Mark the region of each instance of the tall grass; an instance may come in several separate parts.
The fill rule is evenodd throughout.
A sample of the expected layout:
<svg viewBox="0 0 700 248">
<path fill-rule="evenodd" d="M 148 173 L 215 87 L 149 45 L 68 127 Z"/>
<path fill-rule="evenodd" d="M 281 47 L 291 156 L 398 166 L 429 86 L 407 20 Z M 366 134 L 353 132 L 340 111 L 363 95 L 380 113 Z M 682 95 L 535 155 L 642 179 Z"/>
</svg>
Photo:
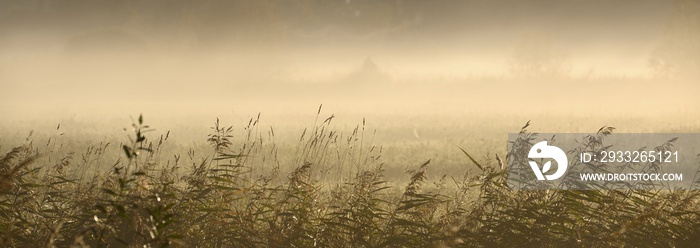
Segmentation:
<svg viewBox="0 0 700 248">
<path fill-rule="evenodd" d="M 233 128 L 216 121 L 208 138 L 212 153 L 199 155 L 191 150 L 183 160 L 180 154 L 160 154 L 170 135 L 166 133 L 152 140 L 146 135 L 152 132 L 141 117 L 134 121 L 128 141 L 117 147 L 108 143 L 91 146 L 83 153 L 64 152 L 56 139 L 41 148 L 29 141 L 0 157 L 0 246 L 5 247 L 108 247 L 159 247 L 172 246 L 195 247 L 490 247 L 494 246 L 581 247 L 631 246 L 636 247 L 678 247 L 695 246 L 700 238 L 698 192 L 693 190 L 642 191 L 636 190 L 564 191 L 513 191 L 507 187 L 506 169 L 498 156 L 496 161 L 479 161 L 464 150 L 464 175 L 427 175 L 430 160 L 407 165 L 405 186 L 392 186 L 385 177 L 381 161 L 381 149 L 365 143 L 365 122 L 347 136 L 331 129 L 332 116 L 322 121 L 318 120 L 300 136 L 297 152 L 289 165 L 277 159 L 273 128 L 263 132 L 257 127 L 259 117 L 251 120 L 242 135 L 234 133 Z M 103 155 L 107 149 L 121 149 L 122 157 L 114 162 L 104 160 Z M 111 168 L 92 175 L 84 172 L 106 162 Z M 520 131 L 523 138 L 533 134 L 524 128 Z"/>
</svg>

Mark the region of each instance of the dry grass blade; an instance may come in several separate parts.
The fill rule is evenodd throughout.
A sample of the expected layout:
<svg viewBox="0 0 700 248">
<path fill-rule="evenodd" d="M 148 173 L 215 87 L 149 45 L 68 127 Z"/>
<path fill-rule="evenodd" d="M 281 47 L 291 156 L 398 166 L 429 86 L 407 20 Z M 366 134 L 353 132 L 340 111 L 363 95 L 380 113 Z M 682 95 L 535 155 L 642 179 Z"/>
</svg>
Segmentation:
<svg viewBox="0 0 700 248">
<path fill-rule="evenodd" d="M 463 148 L 459 147 L 458 147 L 470 160 L 471 161 L 481 170 L 483 171 L 484 170 L 483 166 L 479 163 L 467 152 Z"/>
</svg>

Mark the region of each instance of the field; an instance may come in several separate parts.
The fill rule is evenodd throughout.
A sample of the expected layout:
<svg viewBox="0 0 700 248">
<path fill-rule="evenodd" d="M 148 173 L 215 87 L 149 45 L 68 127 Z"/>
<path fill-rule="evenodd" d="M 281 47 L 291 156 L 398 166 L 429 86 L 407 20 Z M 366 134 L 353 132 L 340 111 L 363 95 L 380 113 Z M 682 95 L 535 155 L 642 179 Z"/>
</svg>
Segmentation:
<svg viewBox="0 0 700 248">
<path fill-rule="evenodd" d="M 324 106 L 311 106 L 308 102 L 324 98 L 288 99 L 286 107 L 298 109 L 292 113 L 247 97 L 244 88 L 235 102 L 252 102 L 227 111 L 226 103 L 185 116 L 143 102 L 126 108 L 141 108 L 147 114 L 116 116 L 117 110 L 94 117 L 45 114 L 42 120 L 26 117 L 3 123 L 0 149 L 2 241 L 2 246 L 113 246 L 258 247 L 429 247 L 552 246 L 597 247 L 621 246 L 690 247 L 700 238 L 698 192 L 689 190 L 655 191 L 514 191 L 508 188 L 505 180 L 506 134 L 521 132 L 596 132 L 601 126 L 615 126 L 619 132 L 698 132 L 697 110 L 681 104 L 696 102 L 680 82 L 671 82 L 674 97 L 664 96 L 654 97 L 655 91 L 641 90 L 662 83 L 643 79 L 599 79 L 586 81 L 585 87 L 573 87 L 582 82 L 572 79 L 518 86 L 507 79 L 482 79 L 463 82 L 443 82 L 439 91 L 420 87 L 419 82 L 401 87 L 378 84 L 361 87 L 353 94 L 337 94 Z M 575 96 L 554 96 L 545 89 L 561 87 L 563 83 Z M 448 96 L 440 100 L 420 100 L 423 93 Z M 505 84 L 523 96 L 509 93 L 495 94 Z M 292 88 L 265 92 L 274 95 L 299 89 Z M 341 87 L 334 86 L 319 90 L 329 94 Z M 449 92 L 464 92 L 468 97 L 451 96 Z M 493 102 L 488 109 L 471 107 Z M 249 105 L 264 110 L 259 115 Z M 563 101 L 558 105 L 546 104 L 553 101 Z"/>
<path fill-rule="evenodd" d="M 582 147 L 562 152 L 607 151 L 601 140 L 613 140 L 611 133 L 700 133 L 700 32 L 700 2 L 691 0 L 587 1 L 504 0 L 492 1 L 349 0 L 343 1 L 297 0 L 207 0 L 191 1 L 159 0 L 0 0 L 0 247 L 665 247 L 697 247 L 700 242 L 700 179 L 700 163 L 688 190 L 669 187 L 659 190 L 517 190 L 509 188 L 507 172 L 521 172 L 515 165 L 530 157 L 530 145 L 544 133 L 578 133 L 591 135 L 574 143 Z M 654 162 L 629 163 L 617 167 L 643 165 L 644 170 L 662 164 Z M 674 144 L 672 140 L 647 149 L 664 149 Z M 542 186 L 547 183 L 533 179 L 528 185 Z M 559 173 L 561 159 L 553 156 Z M 542 175 L 551 167 L 542 163 Z M 600 170 L 613 168 L 601 162 Z"/>
</svg>

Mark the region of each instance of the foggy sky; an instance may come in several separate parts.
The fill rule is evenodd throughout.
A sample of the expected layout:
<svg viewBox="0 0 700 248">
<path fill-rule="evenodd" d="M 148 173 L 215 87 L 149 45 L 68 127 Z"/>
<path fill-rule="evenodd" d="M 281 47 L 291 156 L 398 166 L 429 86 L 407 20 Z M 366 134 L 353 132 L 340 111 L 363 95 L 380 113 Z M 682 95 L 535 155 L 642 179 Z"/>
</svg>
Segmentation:
<svg viewBox="0 0 700 248">
<path fill-rule="evenodd" d="M 511 0 L 489 1 L 307 1 L 98 1 L 11 0 L 0 2 L 0 48 L 3 64 L 49 56 L 59 56 L 125 49 L 172 54 L 200 54 L 234 57 L 255 53 L 255 57 L 266 56 L 294 66 L 298 70 L 309 71 L 316 66 L 322 66 L 321 70 L 338 70 L 360 62 L 367 56 L 381 61 L 387 69 L 398 74 L 415 72 L 458 74 L 498 74 L 504 71 L 504 64 L 518 40 L 529 33 L 536 32 L 545 35 L 570 56 L 576 72 L 596 71 L 605 74 L 646 74 L 649 53 L 658 45 L 668 18 L 671 1 L 601 1 L 517 1 Z"/>
<path fill-rule="evenodd" d="M 654 96 L 652 71 L 649 65 L 652 54 L 668 37 L 670 24 L 680 16 L 672 11 L 680 5 L 670 1 L 543 1 L 427 1 L 409 0 L 360 1 L 356 0 L 244 1 L 204 0 L 200 1 L 74 0 L 5 0 L 0 3 L 0 89 L 11 93 L 0 99 L 4 112 L 19 115 L 21 111 L 43 113 L 76 113 L 87 109 L 106 115 L 140 112 L 146 109 L 163 113 L 217 112 L 236 108 L 254 111 L 309 111 L 322 103 L 360 112 L 436 111 L 483 111 L 503 114 L 498 110 L 547 112 L 552 111 L 576 112 L 577 108 L 603 109 L 610 112 L 645 112 L 639 106 L 663 110 L 659 102 L 681 106 L 691 101 L 691 113 L 698 105 L 690 93 L 695 85 L 672 88 L 673 93 L 650 102 L 646 97 Z M 536 64 L 543 55 L 546 63 L 555 63 L 550 70 L 568 77 L 567 83 L 546 85 L 538 79 L 518 78 L 513 61 L 521 57 Z M 537 87 L 549 88 L 549 93 L 566 100 L 569 95 L 595 97 L 586 103 L 552 104 L 548 97 L 534 101 L 522 92 L 536 93 Z M 690 47 L 671 48 L 667 54 L 680 54 L 679 61 L 694 65 L 692 52 L 697 46 L 691 43 Z M 480 106 L 488 102 L 488 108 L 475 110 L 472 105 Z M 598 89 L 616 90 L 601 94 Z M 688 32 L 689 28 L 681 25 L 681 31 Z"/>
</svg>

